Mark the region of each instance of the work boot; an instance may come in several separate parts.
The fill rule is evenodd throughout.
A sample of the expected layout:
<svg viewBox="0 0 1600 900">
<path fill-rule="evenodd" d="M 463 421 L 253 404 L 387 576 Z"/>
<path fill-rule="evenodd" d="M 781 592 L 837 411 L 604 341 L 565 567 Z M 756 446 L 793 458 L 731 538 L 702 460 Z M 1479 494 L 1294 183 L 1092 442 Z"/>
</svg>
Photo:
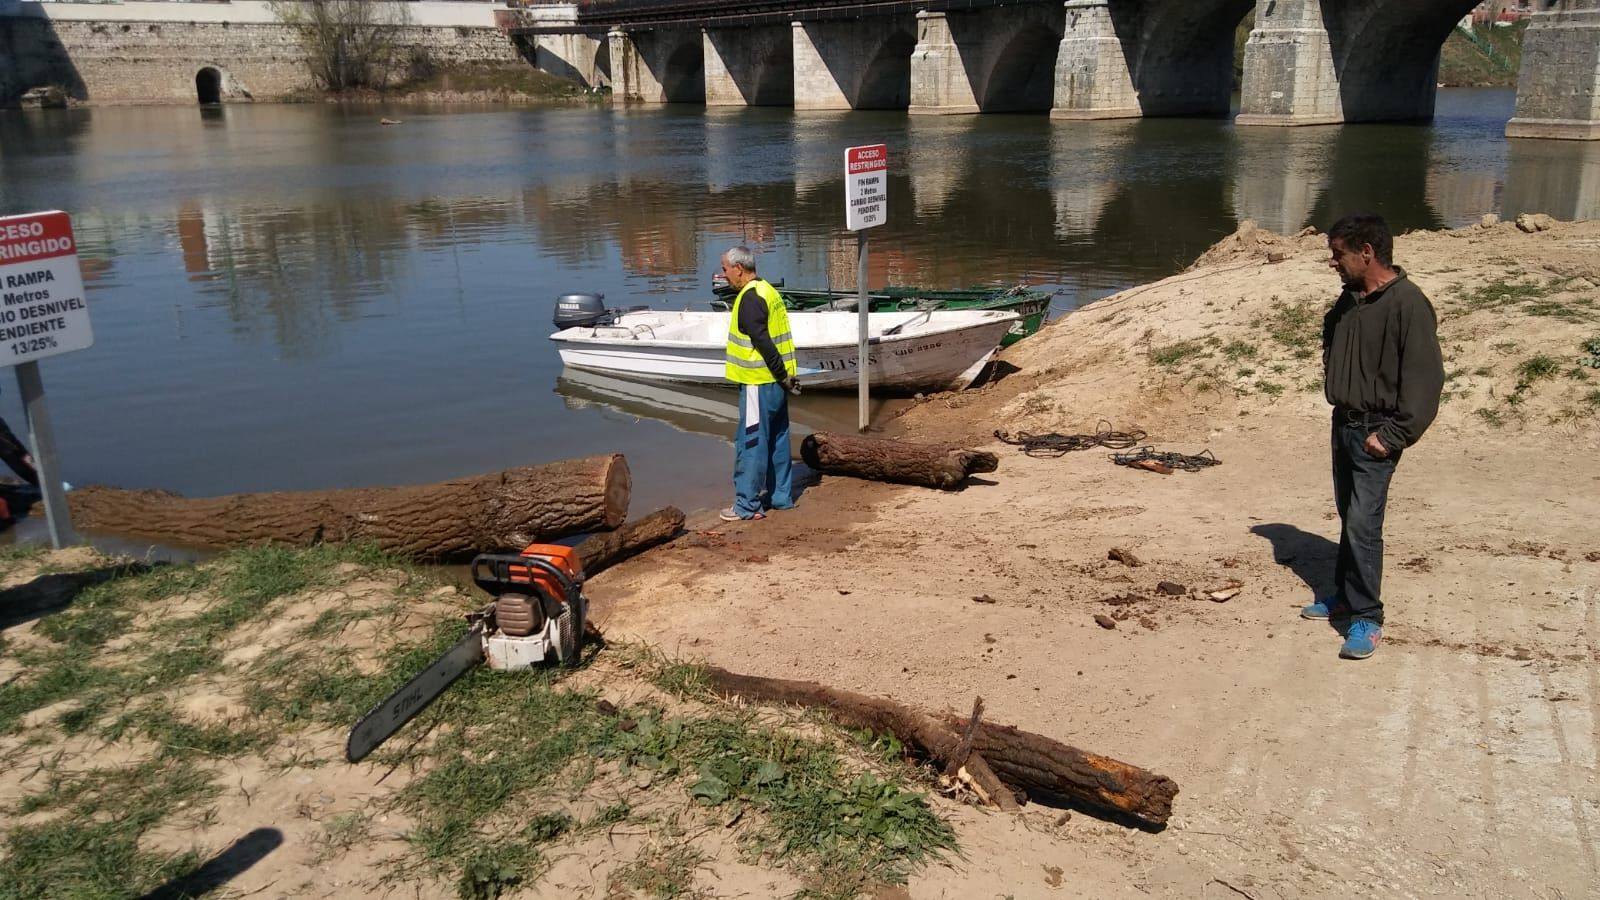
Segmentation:
<svg viewBox="0 0 1600 900">
<path fill-rule="evenodd" d="M 1376 622 L 1366 619 L 1357 619 L 1352 622 L 1340 651 L 1340 657 L 1347 659 L 1364 659 L 1372 655 L 1381 637 L 1381 628 Z"/>
</svg>

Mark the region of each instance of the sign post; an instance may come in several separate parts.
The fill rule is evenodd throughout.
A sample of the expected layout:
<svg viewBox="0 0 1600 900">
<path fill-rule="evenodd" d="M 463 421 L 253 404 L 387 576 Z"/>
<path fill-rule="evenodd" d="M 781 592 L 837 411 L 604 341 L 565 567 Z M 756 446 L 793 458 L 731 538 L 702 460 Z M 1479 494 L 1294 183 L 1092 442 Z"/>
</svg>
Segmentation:
<svg viewBox="0 0 1600 900">
<path fill-rule="evenodd" d="M 93 337 L 70 219 L 65 212 L 54 211 L 0 218 L 0 366 L 15 366 L 34 461 L 45 508 L 52 545 L 58 549 L 76 541 L 65 499 L 38 360 L 92 346 Z"/>
<path fill-rule="evenodd" d="M 867 295 L 868 265 L 868 242 L 866 230 L 885 223 L 887 211 L 887 151 L 885 143 L 847 148 L 845 156 L 845 177 L 847 228 L 857 233 L 858 259 L 858 429 L 865 431 L 869 424 L 869 346 L 868 323 L 869 303 Z"/>
</svg>

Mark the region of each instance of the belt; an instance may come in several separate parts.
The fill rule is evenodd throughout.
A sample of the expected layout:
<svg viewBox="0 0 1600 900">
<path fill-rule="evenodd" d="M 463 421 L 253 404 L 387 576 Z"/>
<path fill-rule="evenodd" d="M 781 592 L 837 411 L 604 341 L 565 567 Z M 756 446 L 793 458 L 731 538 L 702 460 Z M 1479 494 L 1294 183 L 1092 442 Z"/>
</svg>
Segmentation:
<svg viewBox="0 0 1600 900">
<path fill-rule="evenodd" d="M 1335 420 L 1343 424 L 1354 427 L 1379 427 L 1392 419 L 1394 414 L 1389 412 L 1375 412 L 1358 410 L 1341 407 L 1334 407 Z"/>
</svg>

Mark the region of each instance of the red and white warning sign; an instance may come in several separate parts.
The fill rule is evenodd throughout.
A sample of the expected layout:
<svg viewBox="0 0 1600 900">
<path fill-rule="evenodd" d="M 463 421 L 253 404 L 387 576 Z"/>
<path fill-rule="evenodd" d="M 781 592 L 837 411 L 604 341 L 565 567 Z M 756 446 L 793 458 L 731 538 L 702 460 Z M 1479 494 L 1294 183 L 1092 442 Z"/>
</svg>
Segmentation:
<svg viewBox="0 0 1600 900">
<path fill-rule="evenodd" d="M 70 218 L 65 212 L 52 211 L 0 218 L 0 366 L 9 366 L 90 347 L 94 342 Z"/>
<path fill-rule="evenodd" d="M 847 148 L 845 155 L 845 176 L 847 223 L 848 230 L 857 231 L 885 224 L 887 216 L 887 181 L 888 157 L 885 143 Z"/>
</svg>

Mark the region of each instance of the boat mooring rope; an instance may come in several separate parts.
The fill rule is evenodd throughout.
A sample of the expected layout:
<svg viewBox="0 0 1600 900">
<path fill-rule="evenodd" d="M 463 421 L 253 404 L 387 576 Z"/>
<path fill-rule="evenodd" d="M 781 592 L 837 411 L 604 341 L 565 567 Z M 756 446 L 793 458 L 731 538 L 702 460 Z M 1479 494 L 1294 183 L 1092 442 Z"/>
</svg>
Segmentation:
<svg viewBox="0 0 1600 900">
<path fill-rule="evenodd" d="M 1038 458 L 1059 458 L 1067 453 L 1101 447 L 1118 450 L 1135 447 L 1149 436 L 1144 431 L 1136 429 L 1129 432 L 1114 431 L 1110 422 L 1102 420 L 1097 423 L 1097 432 L 1090 434 L 1063 434 L 1059 433 L 1035 434 L 1019 431 L 1014 438 L 1007 432 L 996 430 L 993 435 L 1004 443 L 1021 447 L 1026 455 Z"/>
</svg>

